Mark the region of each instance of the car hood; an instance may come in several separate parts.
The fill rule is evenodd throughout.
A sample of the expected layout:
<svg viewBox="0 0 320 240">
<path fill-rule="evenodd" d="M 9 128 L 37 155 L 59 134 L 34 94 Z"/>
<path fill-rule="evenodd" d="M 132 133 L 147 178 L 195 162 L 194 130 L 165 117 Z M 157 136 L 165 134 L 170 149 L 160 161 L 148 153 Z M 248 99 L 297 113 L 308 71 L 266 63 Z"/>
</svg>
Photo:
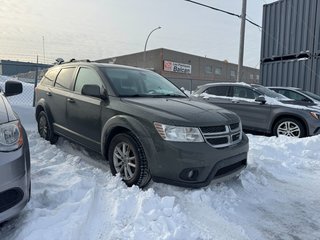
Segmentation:
<svg viewBox="0 0 320 240">
<path fill-rule="evenodd" d="M 143 114 L 143 117 L 147 118 L 153 121 L 159 121 L 163 123 L 169 124 L 189 126 L 206 126 L 223 125 L 238 122 L 240 121 L 238 116 L 234 113 L 214 105 L 186 98 L 180 99 L 182 98 L 126 98 L 121 100 L 131 105 L 131 111 L 144 111 L 137 114 Z"/>
</svg>

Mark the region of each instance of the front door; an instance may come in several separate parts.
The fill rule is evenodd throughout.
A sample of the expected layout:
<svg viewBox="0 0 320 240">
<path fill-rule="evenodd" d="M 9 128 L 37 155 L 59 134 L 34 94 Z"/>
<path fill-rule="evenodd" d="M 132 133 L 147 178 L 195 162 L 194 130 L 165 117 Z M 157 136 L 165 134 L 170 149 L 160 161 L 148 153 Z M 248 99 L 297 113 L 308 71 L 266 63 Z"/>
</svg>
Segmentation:
<svg viewBox="0 0 320 240">
<path fill-rule="evenodd" d="M 99 98 L 88 96 L 82 95 L 81 92 L 83 85 L 88 84 L 92 84 L 100 86 L 101 90 L 103 88 L 103 84 L 100 77 L 94 69 L 89 68 L 81 67 L 78 72 L 73 92 L 67 100 L 67 108 L 68 130 L 70 131 L 71 137 L 78 142 L 96 151 L 100 152 L 101 130 L 102 132 L 101 113 L 102 108 L 105 104 L 105 102 Z"/>
</svg>

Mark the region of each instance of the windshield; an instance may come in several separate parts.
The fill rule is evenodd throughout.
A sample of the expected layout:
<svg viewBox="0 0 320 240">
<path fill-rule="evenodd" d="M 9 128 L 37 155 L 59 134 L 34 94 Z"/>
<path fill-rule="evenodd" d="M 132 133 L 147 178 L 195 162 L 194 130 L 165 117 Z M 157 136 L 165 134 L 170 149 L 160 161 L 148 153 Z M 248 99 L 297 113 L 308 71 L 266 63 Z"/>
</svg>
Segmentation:
<svg viewBox="0 0 320 240">
<path fill-rule="evenodd" d="M 113 67 L 102 67 L 102 70 L 106 76 L 107 76 L 116 92 L 120 97 L 187 97 L 183 92 L 169 81 L 163 77 L 151 71 L 140 69 L 133 69 Z"/>
<path fill-rule="evenodd" d="M 262 94 L 272 98 L 275 98 L 279 100 L 288 100 L 288 98 L 278 93 L 276 93 L 276 92 L 265 87 L 260 85 L 253 85 L 254 88 Z"/>
<path fill-rule="evenodd" d="M 318 101 L 320 101 L 320 96 L 316 94 L 306 91 L 302 91 L 303 93 L 314 99 Z"/>
</svg>

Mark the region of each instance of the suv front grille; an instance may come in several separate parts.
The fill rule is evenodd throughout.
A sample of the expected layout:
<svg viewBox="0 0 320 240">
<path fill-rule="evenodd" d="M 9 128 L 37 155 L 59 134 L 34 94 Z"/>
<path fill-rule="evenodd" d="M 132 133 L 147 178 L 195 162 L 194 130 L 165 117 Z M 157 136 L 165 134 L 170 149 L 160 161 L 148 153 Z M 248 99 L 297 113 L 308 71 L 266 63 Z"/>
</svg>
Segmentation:
<svg viewBox="0 0 320 240">
<path fill-rule="evenodd" d="M 201 127 L 200 129 L 204 137 L 206 142 L 210 145 L 216 148 L 221 148 L 230 146 L 236 144 L 240 142 L 242 138 L 242 131 L 240 123 L 234 123 L 234 124 L 218 126 Z"/>
</svg>

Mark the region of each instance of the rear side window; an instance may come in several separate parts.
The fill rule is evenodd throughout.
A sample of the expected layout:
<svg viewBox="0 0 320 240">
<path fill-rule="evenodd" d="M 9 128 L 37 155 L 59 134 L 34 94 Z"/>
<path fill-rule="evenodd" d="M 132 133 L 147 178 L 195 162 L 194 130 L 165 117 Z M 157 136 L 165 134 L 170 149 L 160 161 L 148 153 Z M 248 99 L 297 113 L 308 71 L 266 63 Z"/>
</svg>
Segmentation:
<svg viewBox="0 0 320 240">
<path fill-rule="evenodd" d="M 76 68 L 66 68 L 61 70 L 57 78 L 55 85 L 56 88 L 58 88 L 66 90 L 71 90 L 73 81 L 73 76 L 75 69 Z"/>
<path fill-rule="evenodd" d="M 228 90 L 228 86 L 214 86 L 216 87 L 211 87 L 206 90 L 205 92 L 208 94 L 219 96 L 227 96 Z"/>
<path fill-rule="evenodd" d="M 233 93 L 233 97 L 245 98 L 250 99 L 254 99 L 260 95 L 258 94 L 251 89 L 244 87 L 240 87 L 236 86 L 232 89 L 234 89 Z"/>
<path fill-rule="evenodd" d="M 49 69 L 42 79 L 41 83 L 42 85 L 46 85 L 53 86 L 53 84 L 55 80 L 60 69 L 58 68 L 50 70 Z"/>
<path fill-rule="evenodd" d="M 82 87 L 86 84 L 94 85 L 98 85 L 101 89 L 103 85 L 100 77 L 94 70 L 86 68 L 80 68 L 77 78 L 74 91 L 80 93 L 81 93 Z"/>
</svg>

